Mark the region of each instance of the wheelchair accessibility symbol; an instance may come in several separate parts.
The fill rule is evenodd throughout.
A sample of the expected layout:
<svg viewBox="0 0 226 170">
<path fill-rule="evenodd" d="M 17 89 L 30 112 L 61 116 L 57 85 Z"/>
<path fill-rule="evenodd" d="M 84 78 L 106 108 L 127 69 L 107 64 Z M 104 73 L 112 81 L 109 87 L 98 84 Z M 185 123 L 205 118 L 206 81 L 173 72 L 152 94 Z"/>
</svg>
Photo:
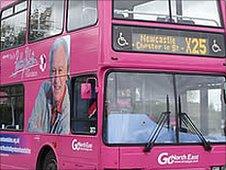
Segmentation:
<svg viewBox="0 0 226 170">
<path fill-rule="evenodd" d="M 221 45 L 218 45 L 216 40 L 214 38 L 213 42 L 212 47 L 211 47 L 213 52 L 216 53 L 223 51 L 222 50 L 220 46 Z"/>
<path fill-rule="evenodd" d="M 123 35 L 123 34 L 124 33 L 120 32 L 118 37 L 117 40 L 118 45 L 122 47 L 129 45 L 129 44 Z"/>
</svg>

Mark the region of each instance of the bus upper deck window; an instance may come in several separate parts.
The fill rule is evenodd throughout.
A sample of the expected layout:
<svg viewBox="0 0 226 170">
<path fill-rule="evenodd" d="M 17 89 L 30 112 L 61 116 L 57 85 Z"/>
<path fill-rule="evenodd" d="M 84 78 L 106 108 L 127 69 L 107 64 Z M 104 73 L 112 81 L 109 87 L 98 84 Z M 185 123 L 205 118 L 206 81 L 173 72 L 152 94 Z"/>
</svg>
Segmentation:
<svg viewBox="0 0 226 170">
<path fill-rule="evenodd" d="M 151 21 L 160 22 L 165 22 L 182 24 L 189 25 L 201 25 L 206 26 L 221 27 L 220 14 L 219 15 L 218 0 L 204 1 L 178 0 L 142 0 L 126 1 L 114 0 L 113 8 L 114 14 L 114 18 L 120 19 L 139 20 Z"/>
<path fill-rule="evenodd" d="M 97 20 L 97 1 L 95 0 L 90 1 L 84 0 L 77 1 L 73 0 L 69 0 L 68 11 L 68 18 L 67 27 L 68 31 L 69 31 L 85 27 L 90 26 L 95 24 Z"/>
<path fill-rule="evenodd" d="M 167 22 L 169 17 L 169 5 L 168 1 L 164 0 L 156 0 L 152 1 L 142 0 L 130 1 L 126 1 L 114 0 L 114 17 L 116 18 L 125 19 L 142 20 L 157 21 L 157 20 L 161 22 Z"/>
<path fill-rule="evenodd" d="M 219 16 L 218 2 L 217 0 L 205 1 L 200 1 L 180 0 L 171 0 L 172 10 L 172 18 L 178 23 L 192 25 L 199 25 L 210 26 L 219 27 L 221 26 L 220 15 Z"/>
<path fill-rule="evenodd" d="M 16 5 L 15 6 L 15 13 L 19 12 L 23 10 L 27 9 L 27 2 L 25 1 Z"/>
<path fill-rule="evenodd" d="M 1 16 L 1 28 L 0 32 L 1 36 L 0 41 L 1 44 L 0 49 L 2 50 L 11 48 L 19 46 L 25 43 L 26 22 L 27 8 L 27 1 L 23 1 L 20 3 L 15 5 L 2 11 Z"/>
<path fill-rule="evenodd" d="M 11 8 L 5 9 L 6 10 L 2 11 L 2 13 L 1 16 L 2 14 L 1 18 L 3 19 L 13 14 L 13 7 L 9 7 Z"/>
<path fill-rule="evenodd" d="M 30 25 L 29 40 L 33 41 L 34 40 L 42 39 L 56 35 L 61 33 L 62 32 L 63 24 L 64 1 L 45 0 L 41 1 L 33 0 L 31 3 L 31 11 L 29 19 L 30 19 Z"/>
</svg>

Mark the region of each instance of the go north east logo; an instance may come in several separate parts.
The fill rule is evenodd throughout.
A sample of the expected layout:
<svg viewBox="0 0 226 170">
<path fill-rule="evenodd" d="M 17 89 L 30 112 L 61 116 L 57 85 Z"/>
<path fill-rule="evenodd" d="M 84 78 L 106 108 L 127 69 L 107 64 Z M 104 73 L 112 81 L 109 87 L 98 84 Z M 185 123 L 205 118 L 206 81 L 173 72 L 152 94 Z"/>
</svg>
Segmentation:
<svg viewBox="0 0 226 170">
<path fill-rule="evenodd" d="M 191 153 L 187 154 L 178 155 L 176 154 L 170 154 L 166 152 L 162 152 L 164 153 L 159 154 L 158 158 L 158 162 L 160 165 L 164 165 L 179 164 L 185 164 L 198 163 L 199 161 L 199 155 L 189 154 Z"/>
<path fill-rule="evenodd" d="M 74 139 L 72 142 L 72 146 L 71 144 L 73 150 L 76 151 L 92 151 L 93 149 L 93 144 L 92 144 L 88 142 L 80 142 L 76 140 L 78 139 Z"/>
</svg>

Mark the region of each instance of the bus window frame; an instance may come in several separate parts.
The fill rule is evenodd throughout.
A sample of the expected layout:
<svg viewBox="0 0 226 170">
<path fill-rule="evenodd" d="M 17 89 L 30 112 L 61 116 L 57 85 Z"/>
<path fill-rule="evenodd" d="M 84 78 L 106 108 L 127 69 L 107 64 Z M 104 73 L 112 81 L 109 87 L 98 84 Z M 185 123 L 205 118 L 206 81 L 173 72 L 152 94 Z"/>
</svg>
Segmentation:
<svg viewBox="0 0 226 170">
<path fill-rule="evenodd" d="M 1 87 L 7 87 L 5 88 L 9 87 L 12 88 L 10 87 L 22 86 L 22 90 L 23 104 L 23 111 L 22 115 L 23 113 L 22 128 L 17 130 L 15 129 L 2 129 L 0 126 L 0 131 L 5 132 L 25 132 L 25 122 L 26 118 L 24 117 L 26 117 L 25 108 L 25 87 L 23 83 L 19 83 L 17 84 L 11 84 L 1 85 Z M 10 97 L 14 96 L 16 95 L 10 95 Z"/>
<path fill-rule="evenodd" d="M 4 8 L 1 12 L 1 19 L 3 19 L 3 20 L 8 17 L 12 15 L 13 15 L 13 14 L 14 9 L 12 5 L 11 7 L 9 7 L 5 9 Z M 4 16 L 4 19 L 2 16 L 5 11 L 9 10 L 9 9 L 13 11 L 9 13 L 11 14 L 9 14 L 6 16 Z"/>
<path fill-rule="evenodd" d="M 3 20 L 7 19 L 18 14 L 26 11 L 26 24 L 24 25 L 26 25 L 25 29 L 26 27 L 25 34 L 25 41 L 22 43 L 18 45 L 7 48 L 2 49 L 0 48 L 1 53 L 3 51 L 4 51 L 20 47 L 25 45 L 27 41 L 28 24 L 29 20 L 28 22 L 29 4 L 28 2 L 31 0 L 20 0 L 15 2 L 14 2 L 11 4 L 3 8 L 0 13 L 0 24 L 2 21 L 2 15 L 3 11 L 8 10 L 6 9 L 12 8 L 13 12 L 13 13 L 3 18 Z M 14 13 L 15 11 L 15 6 L 21 3 L 25 2 L 25 1 L 27 2 L 27 6 L 26 9 L 24 9 L 18 12 Z"/>
<path fill-rule="evenodd" d="M 135 22 L 153 23 L 164 24 L 168 25 L 168 24 L 184 26 L 190 26 L 195 28 L 196 27 L 210 28 L 219 29 L 223 29 L 224 27 L 223 16 L 223 12 L 221 6 L 221 0 L 216 0 L 217 2 L 217 7 L 218 11 L 217 9 L 219 16 L 220 26 L 215 26 L 201 25 L 195 24 L 193 25 L 180 23 L 166 22 L 161 22 L 149 20 L 133 19 L 128 19 L 130 18 L 124 19 L 114 17 L 114 1 L 116 0 L 112 0 L 112 8 L 111 6 L 112 14 L 112 18 L 110 19 L 115 20 L 119 20 Z M 172 17 L 170 12 L 169 12 L 169 16 Z M 187 28 L 183 28 L 181 29 L 185 29 Z M 171 9 L 171 7 L 168 8 Z M 172 18 L 169 19 L 172 20 Z M 170 11 L 172 10 L 168 10 Z"/>
<path fill-rule="evenodd" d="M 97 91 L 97 97 L 96 102 L 97 100 L 97 105 L 96 122 L 96 131 L 97 132 L 93 133 L 77 132 L 72 130 L 72 121 L 76 122 L 77 120 L 74 115 L 75 111 L 74 106 L 74 89 L 73 87 L 75 83 L 75 81 L 77 78 L 84 77 L 88 78 L 93 77 L 97 79 L 97 84 L 98 82 L 98 78 L 96 73 L 89 73 L 85 74 L 81 74 L 73 76 L 70 81 L 71 82 L 70 85 L 71 90 L 70 103 L 70 133 L 73 135 L 91 136 L 97 136 L 99 130 L 98 127 L 98 119 L 99 115 L 98 114 L 100 113 L 98 113 L 100 109 L 98 109 L 98 102 L 99 94 Z"/>
<path fill-rule="evenodd" d="M 127 146 L 132 147 L 143 146 L 147 143 L 108 143 L 106 139 L 107 130 L 105 129 L 107 128 L 106 117 L 105 115 L 107 115 L 106 110 L 106 101 L 105 103 L 107 96 L 107 79 L 109 74 L 113 72 L 118 72 L 125 73 L 123 72 L 130 73 L 136 73 L 163 74 L 171 74 L 175 76 L 176 75 L 192 75 L 220 77 L 224 77 L 224 78 L 226 82 L 226 75 L 223 73 L 207 73 L 199 72 L 201 73 L 193 72 L 195 73 L 189 72 L 170 71 L 152 70 L 149 71 L 145 70 L 134 70 L 116 69 L 110 69 L 106 71 L 103 76 L 104 77 L 103 102 L 104 103 L 102 107 L 103 107 L 102 122 L 102 132 L 101 130 L 102 136 L 102 140 L 104 145 L 110 147 L 120 147 Z M 202 145 L 202 142 L 191 143 L 179 141 L 179 143 L 175 142 L 176 143 L 155 143 L 154 146 L 187 146 L 185 145 L 197 146 Z M 225 142 L 210 142 L 210 144 L 217 145 L 226 144 L 226 140 Z M 178 111 L 178 106 L 176 106 L 177 108 Z M 175 111 L 176 113 L 176 109 L 175 107 Z"/>
<path fill-rule="evenodd" d="M 69 30 L 68 28 L 68 24 L 69 20 L 68 22 L 69 11 L 68 13 L 69 9 L 69 1 L 73 1 L 71 0 L 67 0 L 66 15 L 66 23 L 65 21 L 66 25 L 65 28 L 66 26 L 66 32 L 69 33 L 81 30 L 85 30 L 84 29 L 92 27 L 98 25 L 99 19 L 99 4 L 100 4 L 98 0 L 95 0 L 97 5 L 97 17 L 95 23 L 93 23 L 93 24 L 78 28 Z"/>
<path fill-rule="evenodd" d="M 66 6 L 66 0 L 64 0 L 63 7 L 62 13 L 63 11 L 62 19 L 62 23 L 61 32 L 57 34 L 43 38 L 40 39 L 30 40 L 29 35 L 30 37 L 30 23 L 31 9 L 31 5 L 32 1 L 36 1 L 34 0 L 29 0 L 29 11 L 27 17 L 28 20 L 27 25 L 27 40 L 28 44 L 30 44 L 41 41 L 55 37 L 59 36 L 59 35 L 63 34 L 64 30 L 65 14 L 65 10 L 67 10 L 66 8 L 67 4 Z"/>
</svg>

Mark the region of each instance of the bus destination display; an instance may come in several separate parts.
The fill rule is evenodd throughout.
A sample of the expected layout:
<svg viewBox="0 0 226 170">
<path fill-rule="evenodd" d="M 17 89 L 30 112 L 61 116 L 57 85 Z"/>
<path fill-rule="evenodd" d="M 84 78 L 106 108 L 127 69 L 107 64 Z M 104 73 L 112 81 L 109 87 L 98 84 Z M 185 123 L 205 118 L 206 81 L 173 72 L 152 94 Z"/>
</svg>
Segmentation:
<svg viewBox="0 0 226 170">
<path fill-rule="evenodd" d="M 127 51 L 148 52 L 159 53 L 180 54 L 195 55 L 206 56 L 221 57 L 225 57 L 224 35 L 220 34 L 207 33 L 190 31 L 171 30 L 167 29 L 150 28 L 144 27 L 123 26 L 113 25 L 113 46 L 114 50 L 119 51 Z"/>
</svg>

